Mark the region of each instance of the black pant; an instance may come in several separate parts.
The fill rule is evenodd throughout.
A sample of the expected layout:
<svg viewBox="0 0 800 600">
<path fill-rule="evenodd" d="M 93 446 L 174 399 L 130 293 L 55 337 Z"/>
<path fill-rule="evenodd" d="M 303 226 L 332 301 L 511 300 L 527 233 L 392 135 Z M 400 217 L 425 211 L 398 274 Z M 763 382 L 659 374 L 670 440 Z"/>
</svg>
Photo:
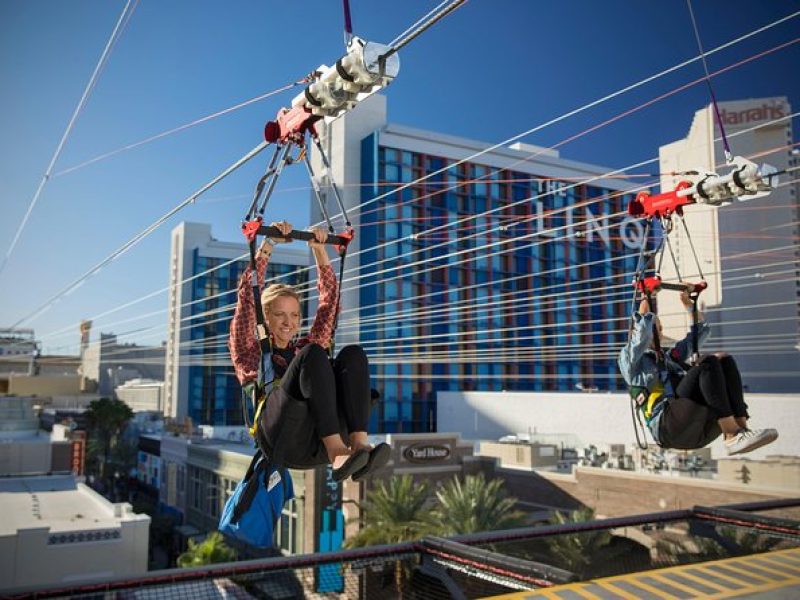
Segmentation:
<svg viewBox="0 0 800 600">
<path fill-rule="evenodd" d="M 692 449 L 701 448 L 712 442 L 722 433 L 717 420 L 724 417 L 748 417 L 747 407 L 744 401 L 740 375 L 734 359 L 728 355 L 720 359 L 713 355 L 705 356 L 699 364 L 690 369 L 678 385 L 676 391 L 676 398 L 668 399 L 660 425 L 660 441 L 662 446 L 679 449 Z"/>
<path fill-rule="evenodd" d="M 734 359 L 726 355 L 722 359 L 712 354 L 704 357 L 700 363 L 690 369 L 681 381 L 676 390 L 676 396 L 683 398 L 688 398 L 695 402 L 707 406 L 718 418 L 731 417 L 748 417 L 747 408 L 743 396 L 741 377 Z"/>
<path fill-rule="evenodd" d="M 344 422 L 348 432 L 367 431 L 371 399 L 368 362 L 366 355 L 360 346 L 353 345 L 343 348 L 332 362 L 323 348 L 316 344 L 308 344 L 295 355 L 281 381 L 281 386 L 288 395 L 296 399 L 307 401 L 320 439 L 340 432 L 340 417 Z"/>
</svg>

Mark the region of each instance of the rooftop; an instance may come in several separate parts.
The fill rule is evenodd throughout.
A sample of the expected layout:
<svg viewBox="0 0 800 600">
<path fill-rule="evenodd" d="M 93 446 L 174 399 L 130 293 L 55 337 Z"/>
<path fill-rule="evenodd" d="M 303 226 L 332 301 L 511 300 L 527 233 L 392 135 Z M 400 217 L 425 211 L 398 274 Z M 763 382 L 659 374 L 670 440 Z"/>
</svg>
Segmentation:
<svg viewBox="0 0 800 600">
<path fill-rule="evenodd" d="M 445 598 L 573 598 L 577 597 L 628 598 L 696 598 L 719 597 L 795 597 L 800 585 L 800 522 L 785 517 L 797 514 L 798 498 L 714 508 L 705 507 L 616 518 L 477 533 L 446 538 L 427 537 L 417 541 L 300 556 L 278 557 L 155 572 L 131 579 L 112 578 L 81 586 L 19 590 L 16 597 L 91 598 L 110 592 L 133 598 L 289 598 L 393 599 L 439 600 Z M 572 548 L 584 555 L 587 548 L 594 548 L 588 565 L 568 549 Z M 778 596 L 764 596 L 764 592 L 778 592 Z"/>
<path fill-rule="evenodd" d="M 118 528 L 122 521 L 143 520 L 150 517 L 133 513 L 129 504 L 112 504 L 88 487 L 70 475 L 0 479 L 0 514 L 7 515 L 0 523 L 0 536 L 13 535 L 19 530 L 35 528 L 49 528 L 52 533 Z"/>
</svg>

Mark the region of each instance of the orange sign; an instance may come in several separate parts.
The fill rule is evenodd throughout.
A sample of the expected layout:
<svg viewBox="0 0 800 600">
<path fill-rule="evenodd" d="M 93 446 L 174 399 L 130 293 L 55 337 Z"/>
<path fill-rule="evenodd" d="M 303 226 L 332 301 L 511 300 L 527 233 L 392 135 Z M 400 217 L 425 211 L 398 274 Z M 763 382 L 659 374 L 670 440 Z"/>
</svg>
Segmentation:
<svg viewBox="0 0 800 600">
<path fill-rule="evenodd" d="M 71 470 L 74 475 L 84 475 L 85 459 L 85 441 L 86 433 L 81 431 L 82 432 L 73 432 L 71 447 L 71 455 L 70 462 Z"/>
</svg>

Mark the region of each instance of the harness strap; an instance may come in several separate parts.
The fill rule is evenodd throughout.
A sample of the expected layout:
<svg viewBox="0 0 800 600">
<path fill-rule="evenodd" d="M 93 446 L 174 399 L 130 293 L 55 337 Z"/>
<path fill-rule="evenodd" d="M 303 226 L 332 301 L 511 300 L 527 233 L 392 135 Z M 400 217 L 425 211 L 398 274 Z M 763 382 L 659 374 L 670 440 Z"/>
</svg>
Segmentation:
<svg viewBox="0 0 800 600">
<path fill-rule="evenodd" d="M 257 333 L 261 350 L 263 354 L 270 344 L 270 340 L 262 305 L 260 299 L 260 286 L 258 281 L 258 277 L 256 261 L 256 241 L 255 237 L 249 242 L 250 262 L 251 275 L 252 279 L 251 283 L 254 299 L 254 306 L 256 314 L 256 321 Z M 263 374 L 259 372 L 259 384 L 263 384 Z"/>
<path fill-rule="evenodd" d="M 341 246 L 339 251 L 340 257 L 340 263 L 338 285 L 337 295 L 334 312 L 334 319 L 328 351 L 329 358 L 333 359 L 335 347 L 335 333 L 338 326 L 341 297 L 341 292 L 344 273 L 344 268 L 347 251 L 347 246 Z"/>
<path fill-rule="evenodd" d="M 692 306 L 692 320 L 693 320 L 691 328 L 692 334 L 692 353 L 693 351 L 692 360 L 693 364 L 697 364 L 699 361 L 699 341 L 698 336 L 699 332 L 698 321 L 698 308 L 699 292 L 692 292 L 690 295 L 693 305 Z"/>
<path fill-rule="evenodd" d="M 243 480 L 246 482 L 245 487 L 233 511 L 231 522 L 234 524 L 238 523 L 241 518 L 249 509 L 253 501 L 258 490 L 258 476 L 261 471 L 266 460 L 259 461 L 263 456 L 259 448 L 255 453 L 248 468 Z"/>
<path fill-rule="evenodd" d="M 261 389 L 261 393 L 258 398 L 257 402 L 254 403 L 255 411 L 252 424 L 248 423 L 247 426 L 251 437 L 256 438 L 261 416 L 265 408 L 266 408 L 267 398 L 271 389 L 267 391 L 266 386 Z M 273 390 L 276 385 L 280 385 L 280 378 L 275 378 L 271 383 Z"/>
</svg>

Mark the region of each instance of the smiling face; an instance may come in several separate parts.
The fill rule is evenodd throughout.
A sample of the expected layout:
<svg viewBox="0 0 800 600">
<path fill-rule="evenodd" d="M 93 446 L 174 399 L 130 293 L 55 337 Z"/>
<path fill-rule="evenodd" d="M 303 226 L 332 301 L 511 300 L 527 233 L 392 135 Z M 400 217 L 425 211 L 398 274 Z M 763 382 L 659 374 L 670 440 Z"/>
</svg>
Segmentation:
<svg viewBox="0 0 800 600">
<path fill-rule="evenodd" d="M 286 295 L 279 295 L 270 302 L 265 308 L 265 314 L 269 329 L 273 336 L 276 345 L 281 348 L 287 347 L 292 338 L 296 335 L 299 330 L 301 317 L 300 310 L 300 305 L 297 299 L 292 296 Z"/>
</svg>

